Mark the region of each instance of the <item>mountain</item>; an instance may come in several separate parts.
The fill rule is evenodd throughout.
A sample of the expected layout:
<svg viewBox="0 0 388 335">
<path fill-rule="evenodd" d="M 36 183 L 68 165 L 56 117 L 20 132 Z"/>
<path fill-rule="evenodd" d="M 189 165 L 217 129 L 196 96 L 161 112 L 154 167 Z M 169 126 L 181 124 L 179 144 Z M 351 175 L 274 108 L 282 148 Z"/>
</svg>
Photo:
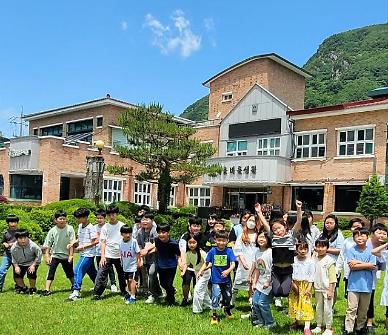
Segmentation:
<svg viewBox="0 0 388 335">
<path fill-rule="evenodd" d="M 368 98 L 367 94 L 369 90 L 383 86 L 388 86 L 388 24 L 379 24 L 356 29 L 333 35 L 323 41 L 316 52 L 303 67 L 314 76 L 306 81 L 305 104 L 306 108 L 336 104 L 349 101 L 363 100 Z M 208 94 L 186 108 L 181 116 L 195 121 L 206 120 L 208 111 Z"/>
</svg>

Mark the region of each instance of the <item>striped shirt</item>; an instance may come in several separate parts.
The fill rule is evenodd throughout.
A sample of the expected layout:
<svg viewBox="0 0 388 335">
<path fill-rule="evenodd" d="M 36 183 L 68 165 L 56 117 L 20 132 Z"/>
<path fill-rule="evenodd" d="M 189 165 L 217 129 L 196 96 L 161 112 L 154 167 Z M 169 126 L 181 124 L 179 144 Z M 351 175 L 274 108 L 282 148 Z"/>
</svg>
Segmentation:
<svg viewBox="0 0 388 335">
<path fill-rule="evenodd" d="M 97 238 L 97 233 L 96 228 L 92 224 L 88 223 L 84 228 L 81 223 L 78 228 L 78 236 L 79 246 L 82 246 L 86 244 L 90 244 L 93 240 Z M 87 257 L 94 257 L 96 254 L 96 246 L 95 246 L 88 248 L 80 252 L 80 256 Z"/>
</svg>

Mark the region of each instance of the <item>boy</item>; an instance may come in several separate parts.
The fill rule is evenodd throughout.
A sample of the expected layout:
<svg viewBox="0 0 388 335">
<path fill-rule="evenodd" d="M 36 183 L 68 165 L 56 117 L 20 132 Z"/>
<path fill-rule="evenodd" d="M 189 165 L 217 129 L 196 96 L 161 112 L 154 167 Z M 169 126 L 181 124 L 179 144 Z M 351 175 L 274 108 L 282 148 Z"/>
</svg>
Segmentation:
<svg viewBox="0 0 388 335">
<path fill-rule="evenodd" d="M 43 245 L 44 255 L 46 264 L 49 265 L 49 269 L 45 285 L 45 289 L 42 293 L 42 296 L 49 296 L 51 293 L 50 289 L 55 276 L 56 270 L 59 264 L 61 264 L 67 278 L 71 281 L 72 288 L 74 283 L 73 260 L 73 247 L 68 247 L 68 245 L 73 243 L 75 239 L 75 233 L 73 227 L 67 224 L 66 219 L 67 213 L 59 209 L 54 215 L 54 220 L 55 226 L 51 228 L 47 235 Z"/>
<path fill-rule="evenodd" d="M 96 224 L 96 230 L 98 243 L 96 246 L 96 263 L 97 269 L 99 268 L 99 264 L 101 259 L 101 245 L 100 238 L 101 230 L 105 223 L 106 213 L 104 209 L 97 209 L 95 212 L 97 226 Z M 116 284 L 115 275 L 113 268 L 112 267 L 108 274 L 112 293 L 117 293 L 118 291 Z"/>
<path fill-rule="evenodd" d="M 121 227 L 120 231 L 122 239 L 120 246 L 121 261 L 124 273 L 125 278 L 127 282 L 128 291 L 131 292 L 125 298 L 125 304 L 132 304 L 136 302 L 136 275 L 137 269 L 142 267 L 142 260 L 140 254 L 140 249 L 136 239 L 134 239 L 132 235 L 133 231 L 132 227 L 125 225 Z"/>
<path fill-rule="evenodd" d="M 153 222 L 154 216 L 150 213 L 145 213 L 141 220 L 141 224 L 142 228 L 138 231 L 137 238 L 136 236 L 140 249 L 140 254 L 143 259 L 143 266 L 140 272 L 142 277 L 141 281 L 144 285 L 143 289 L 148 292 L 148 297 L 145 301 L 145 303 L 150 304 L 154 303 L 156 299 L 162 298 L 162 292 L 160 286 L 156 268 L 156 257 L 154 245 L 155 240 L 157 237 L 156 227 L 153 225 L 154 221 Z"/>
<path fill-rule="evenodd" d="M 364 228 L 358 228 L 353 231 L 353 238 L 355 242 L 355 246 L 348 250 L 346 257 L 347 258 L 350 271 L 348 279 L 348 302 L 345 320 L 345 329 L 343 333 L 345 335 L 352 333 L 355 329 L 358 334 L 363 334 L 365 330 L 364 328 L 367 317 L 367 312 L 370 301 L 373 283 L 373 272 L 376 268 L 376 257 L 372 254 L 370 246 L 367 246 L 369 231 Z"/>
<path fill-rule="evenodd" d="M 78 240 L 69 246 L 74 247 L 75 243 L 79 245 L 74 250 L 80 252 L 80 257 L 74 271 L 74 281 L 73 290 L 68 299 L 70 301 L 74 301 L 80 298 L 80 291 L 83 278 L 87 273 L 94 284 L 96 278 L 97 272 L 94 265 L 95 247 L 98 242 L 96 228 L 88 222 L 90 211 L 85 208 L 79 208 L 73 214 L 79 224 L 78 229 Z"/>
<path fill-rule="evenodd" d="M 157 227 L 157 232 L 158 236 L 155 240 L 155 245 L 157 256 L 157 269 L 159 276 L 160 284 L 166 292 L 166 302 L 168 306 L 175 304 L 175 289 L 173 284 L 178 263 L 180 260 L 181 253 L 177 242 L 169 237 L 170 226 L 168 225 L 161 225 Z"/>
<path fill-rule="evenodd" d="M 126 286 L 123 269 L 121 265 L 120 256 L 120 244 L 122 239 L 121 237 L 120 230 L 124 223 L 118 220 L 119 208 L 115 205 L 112 204 L 107 207 L 106 212 L 108 217 L 108 221 L 101 230 L 100 238 L 101 248 L 101 258 L 97 275 L 95 282 L 94 292 L 95 294 L 92 300 L 100 300 L 103 293 L 106 287 L 108 275 L 113 266 L 115 267 L 118 277 L 121 294 L 124 296 L 126 295 Z"/>
<path fill-rule="evenodd" d="M 41 262 L 42 252 L 39 246 L 35 243 L 29 239 L 29 232 L 22 230 L 24 231 L 18 231 L 15 233 L 16 243 L 12 246 L 11 250 L 12 262 L 14 268 L 15 276 L 15 280 L 18 287 L 19 288 L 18 293 L 24 293 L 28 292 L 31 296 L 36 293 L 36 284 L 37 272 L 40 262 Z M 23 278 L 26 273 L 29 280 L 30 287 L 28 290 L 25 284 Z"/>
<path fill-rule="evenodd" d="M 4 232 L 2 244 L 5 249 L 5 252 L 0 269 L 0 292 L 3 290 L 6 274 L 8 270 L 12 264 L 11 251 L 10 253 L 11 248 L 16 241 L 15 235 L 18 222 L 19 222 L 19 218 L 15 215 L 11 215 L 6 217 L 6 222 L 9 228 Z M 14 288 L 17 289 L 17 287 Z M 15 275 L 14 278 L 15 280 Z"/>
<path fill-rule="evenodd" d="M 230 273 L 232 272 L 235 267 L 236 258 L 233 252 L 230 248 L 227 248 L 228 238 L 228 234 L 224 232 L 218 232 L 215 237 L 216 246 L 211 249 L 207 255 L 205 263 L 199 271 L 198 276 L 201 277 L 206 270 L 211 268 L 212 296 L 212 313 L 211 324 L 219 324 L 219 318 L 216 312 L 219 308 L 221 294 L 225 313 L 228 319 L 232 318 L 230 302 L 231 302 L 232 292 L 232 285 Z"/>
</svg>

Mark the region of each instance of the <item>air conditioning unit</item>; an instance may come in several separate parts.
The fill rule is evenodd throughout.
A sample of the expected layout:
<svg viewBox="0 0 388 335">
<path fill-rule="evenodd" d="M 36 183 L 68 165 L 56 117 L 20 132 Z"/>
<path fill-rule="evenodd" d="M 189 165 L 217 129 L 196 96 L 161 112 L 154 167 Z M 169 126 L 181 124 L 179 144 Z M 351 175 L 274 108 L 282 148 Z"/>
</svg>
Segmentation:
<svg viewBox="0 0 388 335">
<path fill-rule="evenodd" d="M 258 104 L 252 104 L 252 113 L 257 113 L 258 109 Z"/>
</svg>

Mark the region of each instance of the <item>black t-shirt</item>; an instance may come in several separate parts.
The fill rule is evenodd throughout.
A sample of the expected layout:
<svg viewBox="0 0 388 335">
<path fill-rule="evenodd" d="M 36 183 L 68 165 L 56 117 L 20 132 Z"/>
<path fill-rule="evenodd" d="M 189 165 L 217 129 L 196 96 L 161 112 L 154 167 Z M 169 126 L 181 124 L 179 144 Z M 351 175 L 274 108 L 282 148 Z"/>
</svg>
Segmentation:
<svg viewBox="0 0 388 335">
<path fill-rule="evenodd" d="M 15 235 L 16 231 L 17 230 L 12 230 L 8 229 L 4 234 L 2 243 L 6 242 L 7 243 L 12 243 L 16 241 Z M 7 256 L 10 257 L 11 257 L 11 254 L 10 249 L 12 248 L 6 248 L 5 251 Z"/>
<path fill-rule="evenodd" d="M 180 255 L 180 251 L 178 243 L 174 240 L 170 238 L 167 242 L 163 242 L 158 238 L 156 239 L 155 240 L 155 244 L 157 251 L 157 266 L 160 268 L 173 268 L 177 266 L 177 259 Z"/>
</svg>

